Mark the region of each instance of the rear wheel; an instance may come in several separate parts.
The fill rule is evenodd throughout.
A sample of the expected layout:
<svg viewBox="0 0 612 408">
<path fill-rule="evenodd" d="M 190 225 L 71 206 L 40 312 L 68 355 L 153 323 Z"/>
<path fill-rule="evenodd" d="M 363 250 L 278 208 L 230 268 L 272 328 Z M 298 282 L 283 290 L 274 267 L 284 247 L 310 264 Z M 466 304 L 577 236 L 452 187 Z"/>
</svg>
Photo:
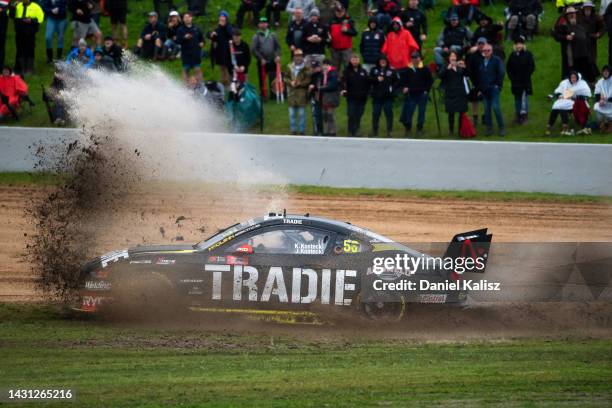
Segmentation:
<svg viewBox="0 0 612 408">
<path fill-rule="evenodd" d="M 368 318 L 375 321 L 392 322 L 400 321 L 404 316 L 406 308 L 406 299 L 401 295 L 386 298 L 380 297 L 368 301 L 362 300 L 361 295 L 359 297 L 358 306 L 361 312 Z"/>
</svg>

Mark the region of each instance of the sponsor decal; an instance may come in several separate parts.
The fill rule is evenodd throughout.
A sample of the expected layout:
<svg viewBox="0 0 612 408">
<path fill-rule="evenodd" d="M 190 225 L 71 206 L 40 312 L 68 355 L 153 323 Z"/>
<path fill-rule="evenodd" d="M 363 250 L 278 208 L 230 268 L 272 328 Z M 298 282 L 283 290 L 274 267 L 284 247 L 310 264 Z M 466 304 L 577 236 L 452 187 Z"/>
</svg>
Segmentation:
<svg viewBox="0 0 612 408">
<path fill-rule="evenodd" d="M 235 234 L 231 234 L 219 241 L 211 245 L 208 249 L 208 251 L 210 251 L 230 241 L 235 238 Z"/>
<path fill-rule="evenodd" d="M 139 260 L 133 260 L 128 263 L 132 264 L 151 264 L 152 262 L 152 260 L 148 259 L 143 259 Z"/>
<path fill-rule="evenodd" d="M 93 291 L 107 291 L 111 289 L 111 283 L 106 281 L 86 281 L 84 285 L 86 289 Z"/>
<path fill-rule="evenodd" d="M 112 299 L 108 297 L 86 295 L 82 297 L 82 301 L 81 308 L 88 311 L 94 311 L 100 306 L 110 300 Z"/>
<path fill-rule="evenodd" d="M 212 300 L 224 300 L 231 296 L 234 301 L 248 300 L 254 302 L 268 302 L 272 301 L 283 303 L 306 304 L 317 302 L 322 304 L 351 305 L 352 298 L 346 296 L 347 292 L 353 292 L 357 289 L 354 282 L 357 275 L 357 270 L 329 269 L 323 269 L 319 271 L 308 268 L 287 268 L 272 266 L 268 268 L 258 268 L 251 266 L 221 264 L 206 264 L 203 272 L 211 276 L 205 279 L 206 283 L 210 282 Z M 222 289 L 231 284 L 232 292 Z"/>
<path fill-rule="evenodd" d="M 125 259 L 129 258 L 128 250 L 124 248 L 124 250 L 113 251 L 101 256 L 100 259 L 102 267 L 103 268 L 107 267 L 109 265 L 108 264 L 116 262 L 121 259 Z"/>
<path fill-rule="evenodd" d="M 288 219 L 287 218 L 283 219 L 283 221 L 284 224 L 289 224 L 302 225 L 302 220 L 300 219 Z"/>
<path fill-rule="evenodd" d="M 419 302 L 422 303 L 434 303 L 438 304 L 447 302 L 446 301 L 447 295 L 445 294 L 421 294 L 419 298 Z"/>
<path fill-rule="evenodd" d="M 160 265 L 174 265 L 176 262 L 176 260 L 172 259 L 168 259 L 164 257 L 158 257 L 155 263 L 155 264 Z"/>
</svg>

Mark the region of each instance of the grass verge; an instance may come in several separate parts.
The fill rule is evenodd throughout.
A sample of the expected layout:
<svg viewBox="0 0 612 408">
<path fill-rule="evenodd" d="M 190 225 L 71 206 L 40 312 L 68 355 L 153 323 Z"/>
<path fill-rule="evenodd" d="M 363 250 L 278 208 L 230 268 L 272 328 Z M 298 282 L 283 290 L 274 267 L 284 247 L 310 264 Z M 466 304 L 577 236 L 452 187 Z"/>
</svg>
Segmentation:
<svg viewBox="0 0 612 408">
<path fill-rule="evenodd" d="M 292 407 L 337 406 L 480 406 L 484 405 L 523 406 L 608 406 L 612 398 L 612 340 L 518 340 L 492 343 L 482 342 L 444 344 L 360 339 L 358 335 L 349 339 L 324 336 L 277 336 L 198 329 L 168 329 L 63 319 L 57 309 L 49 306 L 0 304 L 0 388 L 72 388 L 76 393 L 76 402 L 69 406 L 106 407 L 151 407 L 177 405 L 192 406 L 249 406 Z"/>
</svg>

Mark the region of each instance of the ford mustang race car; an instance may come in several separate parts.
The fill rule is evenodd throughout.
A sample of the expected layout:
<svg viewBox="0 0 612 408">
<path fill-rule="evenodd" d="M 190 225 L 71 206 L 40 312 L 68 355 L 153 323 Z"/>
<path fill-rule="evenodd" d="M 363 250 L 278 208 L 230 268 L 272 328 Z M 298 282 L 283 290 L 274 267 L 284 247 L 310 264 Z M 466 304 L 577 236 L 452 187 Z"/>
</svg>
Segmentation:
<svg viewBox="0 0 612 408">
<path fill-rule="evenodd" d="M 460 304 L 465 301 L 471 286 L 460 284 L 466 280 L 467 272 L 484 273 L 492 236 L 482 229 L 455 235 L 441 257 L 426 254 L 350 223 L 306 215 L 288 215 L 284 212 L 280 214 L 273 213 L 233 225 L 194 245 L 144 246 L 110 252 L 84 265 L 80 275 L 78 304 L 74 309 L 81 312 L 96 312 L 118 307 L 160 312 L 188 308 L 193 310 L 262 313 L 301 311 L 319 312 L 328 306 L 360 311 L 370 318 L 401 318 L 408 302 Z"/>
</svg>

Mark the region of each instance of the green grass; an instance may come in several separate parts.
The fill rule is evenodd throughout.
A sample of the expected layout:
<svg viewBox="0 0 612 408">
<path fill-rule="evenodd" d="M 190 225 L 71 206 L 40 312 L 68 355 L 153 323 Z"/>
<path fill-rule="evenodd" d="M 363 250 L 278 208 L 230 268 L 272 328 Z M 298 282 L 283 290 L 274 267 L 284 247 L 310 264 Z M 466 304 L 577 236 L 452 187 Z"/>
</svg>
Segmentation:
<svg viewBox="0 0 612 408">
<path fill-rule="evenodd" d="M 224 406 L 314 407 L 327 406 L 478 406 L 487 405 L 510 406 L 608 406 L 612 398 L 612 340 L 534 340 L 458 343 L 417 343 L 405 340 L 362 339 L 358 334 L 350 338 L 254 334 L 214 331 L 203 329 L 167 329 L 121 325 L 93 321 L 63 320 L 55 307 L 45 306 L 0 304 L 0 388 L 70 388 L 76 391 L 77 401 L 69 406 L 91 407 Z"/>
<path fill-rule="evenodd" d="M 452 191 L 397 189 L 349 188 L 330 187 L 309 185 L 297 185 L 281 186 L 269 185 L 256 187 L 260 192 L 278 192 L 285 191 L 289 193 L 309 195 L 328 196 L 371 196 L 391 198 L 448 199 L 475 200 L 502 201 L 562 202 L 573 203 L 612 203 L 612 196 L 569 195 L 549 193 L 525 192 L 493 192 L 471 191 Z M 0 172 L 0 185 L 17 186 L 32 186 L 57 185 L 61 182 L 61 178 L 55 175 L 44 173 L 12 172 Z M 170 184 L 178 186 L 186 186 L 201 187 L 205 184 L 193 182 L 174 182 Z M 211 188 L 219 187 L 211 184 Z"/>
<path fill-rule="evenodd" d="M 451 199 L 474 200 L 507 201 L 566 202 L 593 203 L 612 203 L 612 197 L 602 196 L 576 195 L 567 195 L 550 193 L 522 192 L 486 192 L 469 190 L 467 191 L 447 191 L 427 190 L 393 189 L 353 188 L 342 188 L 315 186 L 289 186 L 288 191 L 302 194 L 340 196 L 365 196 L 388 197 L 418 198 L 431 199 Z"/>
<path fill-rule="evenodd" d="M 33 185 L 43 186 L 48 185 L 57 185 L 61 182 L 61 178 L 55 174 L 40 172 L 0 172 L 0 185 L 28 186 Z"/>
<path fill-rule="evenodd" d="M 592 143 L 612 143 L 612 135 L 595 134 L 590 136 L 552 137 L 545 137 L 543 133 L 551 105 L 546 96 L 554 90 L 560 79 L 560 47 L 549 34 L 554 21 L 558 15 L 552 2 L 545 2 L 544 7 L 545 12 L 540 25 L 540 33 L 528 47 L 534 54 L 537 67 L 533 80 L 535 93 L 530 99 L 530 123 L 522 127 L 511 125 L 513 114 L 513 100 L 507 78 L 502 94 L 502 105 L 509 133 L 504 140 L 523 141 L 579 142 Z M 45 65 L 44 28 L 38 33 L 37 46 L 36 75 L 27 78 L 34 99 L 39 102 L 30 114 L 25 114 L 19 122 L 7 121 L 10 125 L 33 126 L 50 126 L 41 97 L 40 84 L 48 85 L 52 75 L 52 67 Z M 265 104 L 265 122 L 264 133 L 275 134 L 287 134 L 289 130 L 287 109 L 285 105 L 277 105 L 274 101 Z M 426 62 L 432 61 L 432 51 L 435 41 L 442 27 L 440 13 L 448 7 L 451 1 L 445 0 L 438 3 L 435 10 L 428 12 L 430 33 L 425 45 Z M 130 5 L 130 13 L 128 17 L 130 44 L 133 45 L 145 21 L 144 13 L 150 10 L 152 3 L 143 1 L 132 1 Z M 239 4 L 238 0 L 233 0 L 223 3 L 215 2 L 208 7 L 208 17 L 198 17 L 195 22 L 206 32 L 211 29 L 221 8 L 227 9 L 230 13 L 233 22 Z M 425 131 L 428 138 L 447 138 L 445 113 L 441 112 L 442 136 L 438 136 L 433 106 L 429 104 Z M 355 18 L 358 30 L 362 31 L 366 25 L 366 17 L 361 9 L 361 2 L 353 1 L 351 5 L 351 15 Z M 346 135 L 346 112 L 344 102 L 336 113 L 339 135 Z M 496 20 L 502 20 L 503 1 L 493 6 L 483 7 L 484 11 Z M 160 63 L 165 70 L 178 79 L 180 72 L 180 61 Z M 7 42 L 7 61 L 12 62 L 14 57 L 14 31 L 10 27 Z M 278 32 L 283 48 L 283 64 L 288 62 L 289 54 L 283 38 L 286 30 L 286 14 L 282 26 Z M 371 104 L 368 104 L 362 125 L 362 133 L 369 134 L 371 127 Z M 604 65 L 607 54 L 607 37 L 599 41 L 599 66 Z M 205 79 L 217 79 L 219 75 L 218 69 L 212 69 L 207 59 L 203 63 Z M 399 123 L 400 101 L 398 100 L 395 107 L 395 137 L 402 137 L 403 131 Z M 254 32 L 247 19 L 242 36 L 249 41 Z M 101 28 L 104 33 L 110 33 L 110 23 L 108 18 L 102 17 Z M 249 79 L 252 83 L 257 84 L 256 71 L 254 63 L 250 66 Z M 71 32 L 69 28 L 65 42 L 65 50 L 69 47 Z M 505 42 L 506 54 L 510 53 L 511 43 Z M 502 140 L 497 137 L 491 137 L 486 140 Z M 180 6 L 181 11 L 185 11 L 185 5 Z M 353 45 L 358 48 L 358 38 Z"/>
</svg>

